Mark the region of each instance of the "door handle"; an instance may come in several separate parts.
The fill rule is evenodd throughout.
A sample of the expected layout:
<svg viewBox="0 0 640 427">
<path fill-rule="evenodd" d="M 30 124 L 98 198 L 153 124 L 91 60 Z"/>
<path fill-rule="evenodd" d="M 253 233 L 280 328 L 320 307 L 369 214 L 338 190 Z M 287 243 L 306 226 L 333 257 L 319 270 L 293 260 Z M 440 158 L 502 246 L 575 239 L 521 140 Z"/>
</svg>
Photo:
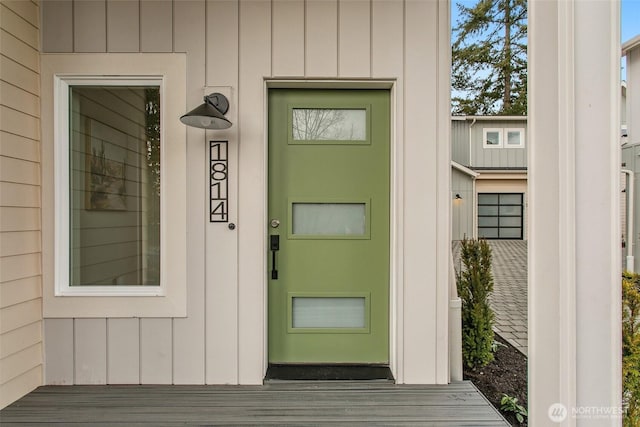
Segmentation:
<svg viewBox="0 0 640 427">
<path fill-rule="evenodd" d="M 272 253 L 272 260 L 271 279 L 276 280 L 278 279 L 278 271 L 276 265 L 276 252 L 279 251 L 279 235 L 270 235 L 270 249 Z"/>
</svg>

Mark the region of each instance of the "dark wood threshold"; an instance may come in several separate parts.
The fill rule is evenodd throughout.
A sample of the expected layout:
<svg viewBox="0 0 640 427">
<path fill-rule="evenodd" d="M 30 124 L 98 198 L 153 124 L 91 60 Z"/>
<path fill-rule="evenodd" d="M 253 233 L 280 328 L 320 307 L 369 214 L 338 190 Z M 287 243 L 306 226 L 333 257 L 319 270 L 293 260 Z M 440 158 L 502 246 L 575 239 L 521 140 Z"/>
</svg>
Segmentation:
<svg viewBox="0 0 640 427">
<path fill-rule="evenodd" d="M 393 376 L 388 366 L 384 365 L 326 364 L 270 364 L 265 377 L 265 381 L 272 380 L 317 380 L 321 381 L 334 380 L 394 380 Z"/>
</svg>

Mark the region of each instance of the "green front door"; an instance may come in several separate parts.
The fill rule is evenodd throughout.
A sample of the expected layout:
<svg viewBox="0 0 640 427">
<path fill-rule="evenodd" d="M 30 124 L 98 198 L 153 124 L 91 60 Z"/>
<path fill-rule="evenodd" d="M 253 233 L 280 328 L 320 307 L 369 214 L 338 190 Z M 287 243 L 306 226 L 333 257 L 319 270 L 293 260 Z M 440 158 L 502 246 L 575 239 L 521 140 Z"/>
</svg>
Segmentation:
<svg viewBox="0 0 640 427">
<path fill-rule="evenodd" d="M 389 360 L 389 321 L 390 135 L 389 90 L 296 90 L 274 89 L 269 91 L 269 244 L 268 251 L 269 279 L 269 362 L 273 364 L 338 364 L 387 364 Z"/>
</svg>

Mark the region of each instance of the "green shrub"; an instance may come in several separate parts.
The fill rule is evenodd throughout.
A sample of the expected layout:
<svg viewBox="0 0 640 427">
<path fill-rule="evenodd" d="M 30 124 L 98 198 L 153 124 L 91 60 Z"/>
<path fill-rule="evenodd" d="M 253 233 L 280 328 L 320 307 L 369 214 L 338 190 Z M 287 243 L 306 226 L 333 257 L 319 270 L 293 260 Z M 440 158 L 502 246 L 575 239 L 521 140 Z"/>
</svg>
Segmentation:
<svg viewBox="0 0 640 427">
<path fill-rule="evenodd" d="M 513 412 L 516 418 L 521 425 L 524 422 L 528 415 L 527 409 L 523 406 L 518 403 L 518 399 L 503 393 L 501 400 L 501 405 L 500 409 L 505 412 Z"/>
<path fill-rule="evenodd" d="M 459 274 L 457 283 L 459 296 L 462 301 L 462 339 L 463 361 L 469 368 L 481 367 L 486 365 L 493 360 L 492 347 L 494 340 L 493 326 L 494 314 L 489 305 L 489 297 L 493 291 L 493 279 L 491 269 L 492 254 L 489 244 L 484 240 L 468 240 L 464 239 L 461 246 L 461 260 L 464 265 Z"/>
<path fill-rule="evenodd" d="M 624 273 L 622 283 L 622 359 L 623 370 L 622 374 L 623 384 L 623 400 L 625 408 L 623 423 L 625 427 L 640 426 L 640 276 L 632 273 Z"/>
</svg>

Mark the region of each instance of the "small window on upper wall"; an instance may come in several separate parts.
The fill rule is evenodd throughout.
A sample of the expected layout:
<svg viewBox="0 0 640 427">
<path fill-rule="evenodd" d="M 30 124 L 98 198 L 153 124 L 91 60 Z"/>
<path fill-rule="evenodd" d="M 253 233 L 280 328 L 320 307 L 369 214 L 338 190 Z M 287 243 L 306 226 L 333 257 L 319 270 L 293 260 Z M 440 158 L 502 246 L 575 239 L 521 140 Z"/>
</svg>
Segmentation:
<svg viewBox="0 0 640 427">
<path fill-rule="evenodd" d="M 492 128 L 484 128 L 483 131 L 483 148 L 501 148 L 503 145 L 503 136 L 502 129 Z"/>
<path fill-rule="evenodd" d="M 505 147 L 508 148 L 520 148 L 524 147 L 525 143 L 525 134 L 524 129 L 520 128 L 514 128 L 510 129 L 505 129 L 506 138 L 506 142 Z"/>
</svg>

